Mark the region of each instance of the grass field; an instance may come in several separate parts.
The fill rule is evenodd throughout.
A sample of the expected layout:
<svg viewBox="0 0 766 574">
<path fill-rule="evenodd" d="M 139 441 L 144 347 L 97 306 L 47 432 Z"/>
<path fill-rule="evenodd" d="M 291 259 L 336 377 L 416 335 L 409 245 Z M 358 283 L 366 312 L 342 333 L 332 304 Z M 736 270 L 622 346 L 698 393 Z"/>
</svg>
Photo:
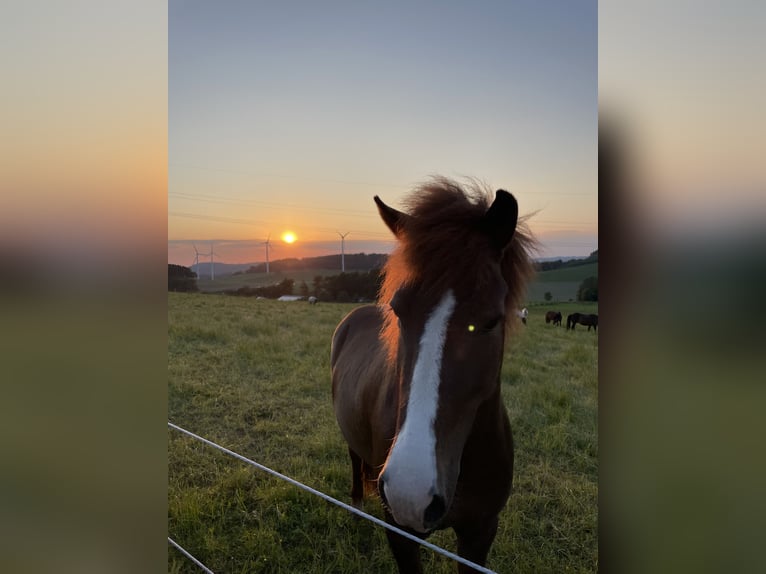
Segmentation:
<svg viewBox="0 0 766 574">
<path fill-rule="evenodd" d="M 578 284 L 588 277 L 598 275 L 598 261 L 590 263 L 546 271 L 542 271 L 537 274 L 536 280 L 543 282 L 577 282 Z"/>
<path fill-rule="evenodd" d="M 316 276 L 323 276 L 336 275 L 340 273 L 340 269 L 321 269 L 317 270 L 296 270 L 280 272 L 260 273 L 250 273 L 235 275 L 228 275 L 220 276 L 213 280 L 207 275 L 198 278 L 197 283 L 200 291 L 209 292 L 222 291 L 246 286 L 251 287 L 260 287 L 279 283 L 286 278 L 293 279 L 296 294 L 301 281 L 305 281 L 310 288 Z"/>
<path fill-rule="evenodd" d="M 578 288 L 585 278 L 598 275 L 598 262 L 587 264 L 547 271 L 539 272 L 535 278 L 530 284 L 527 293 L 527 300 L 531 302 L 542 302 L 546 292 L 550 292 L 552 296 L 551 304 L 559 302 L 571 302 L 576 301 Z"/>
<path fill-rule="evenodd" d="M 330 339 L 335 326 L 354 305 L 290 303 L 215 295 L 168 293 L 168 420 L 345 502 L 350 502 L 351 465 L 332 411 L 329 366 Z M 498 572 L 594 572 L 597 568 L 597 369 L 598 336 L 579 327 L 575 332 L 545 324 L 543 317 L 546 310 L 598 312 L 595 304 L 530 305 L 528 323 L 508 345 L 502 376 L 503 393 L 517 444 L 513 494 L 500 519 L 500 528 L 486 565 Z M 215 572 L 260 573 L 389 573 L 395 571 L 383 529 L 169 428 L 168 463 L 168 534 Z M 456 572 L 453 562 L 424 549 L 422 553 L 426 573 Z M 169 547 L 168 572 L 196 573 L 200 569 L 174 549 Z M 442 530 L 428 539 L 454 552 L 454 534 Z M 378 500 L 366 500 L 365 511 L 383 518 Z"/>
</svg>

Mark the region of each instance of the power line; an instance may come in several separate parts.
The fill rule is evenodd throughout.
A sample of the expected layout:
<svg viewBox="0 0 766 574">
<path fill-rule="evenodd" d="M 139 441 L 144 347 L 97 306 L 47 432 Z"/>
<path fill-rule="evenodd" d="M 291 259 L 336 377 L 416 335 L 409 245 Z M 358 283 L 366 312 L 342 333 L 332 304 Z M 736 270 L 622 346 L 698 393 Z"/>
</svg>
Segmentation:
<svg viewBox="0 0 766 574">
<path fill-rule="evenodd" d="M 207 568 L 202 562 L 197 559 L 172 539 L 173 538 L 168 537 L 168 542 L 170 543 L 177 549 L 187 557 L 208 574 L 214 574 L 214 572 Z"/>
<path fill-rule="evenodd" d="M 219 222 L 222 223 L 232 223 L 257 227 L 267 227 L 273 224 L 263 221 L 241 219 L 222 216 L 213 216 L 180 212 L 169 212 L 167 216 Z M 380 232 L 357 230 L 349 230 L 356 236 L 360 236 L 363 240 L 392 242 L 390 233 L 386 232 Z M 335 229 L 318 227 L 303 227 L 303 229 L 323 233 L 337 233 Z M 554 221 L 549 220 L 550 224 Z M 563 222 L 562 225 L 567 225 Z M 584 222 L 583 225 L 588 225 Z"/>
<path fill-rule="evenodd" d="M 355 217 L 378 218 L 378 215 L 369 210 L 356 210 L 337 208 L 288 204 L 249 199 L 247 198 L 237 198 L 221 196 L 215 196 L 182 192 L 169 192 L 167 196 L 182 199 L 212 203 L 219 203 L 224 204 L 228 203 L 264 206 L 274 208 L 313 212 L 323 212 L 353 215 Z"/>
<path fill-rule="evenodd" d="M 244 170 L 236 170 L 224 168 L 214 168 L 202 166 L 196 166 L 169 162 L 167 167 L 178 167 L 184 169 L 191 169 L 245 175 L 249 175 L 257 177 L 277 179 L 288 179 L 309 182 L 361 186 L 369 186 L 395 188 L 406 189 L 410 189 L 411 185 L 374 182 L 357 181 L 304 177 L 288 174 L 275 174 L 261 173 Z"/>
<path fill-rule="evenodd" d="M 181 212 L 168 212 L 168 217 L 176 217 L 218 222 L 225 223 L 234 223 L 244 225 L 263 227 L 267 227 L 274 224 L 263 221 L 250 220 L 234 218 L 223 216 L 215 216 L 196 214 Z M 364 237 L 372 237 L 373 241 L 378 237 L 390 239 L 391 234 L 387 232 L 382 232 L 360 231 L 352 230 L 355 234 Z M 314 227 L 303 227 L 303 229 L 325 233 L 336 233 L 335 229 Z"/>
<path fill-rule="evenodd" d="M 178 217 L 213 221 L 234 223 L 248 225 L 268 225 L 267 222 L 234 218 L 222 216 L 212 216 L 180 212 L 168 212 L 168 217 Z"/>
<path fill-rule="evenodd" d="M 300 482 L 215 443 L 178 426 L 168 421 L 168 426 L 191 437 L 261 470 L 286 482 L 321 498 L 344 509 L 398 534 L 410 540 L 483 573 L 490 574 L 497 574 L 497 573 L 426 541 L 419 538 L 397 527 L 387 523 L 356 508 L 329 496 Z"/>
<path fill-rule="evenodd" d="M 412 189 L 412 184 L 387 183 L 364 181 L 358 181 L 331 179 L 314 177 L 305 177 L 288 174 L 273 174 L 245 170 L 199 166 L 169 162 L 167 167 L 174 167 L 184 169 L 190 169 L 206 171 L 244 175 L 248 175 L 261 178 L 280 179 L 286 179 L 317 183 L 325 183 L 345 185 L 383 187 L 401 189 L 407 190 Z M 548 191 L 528 191 L 524 192 L 514 191 L 509 188 L 507 188 L 515 194 L 536 195 L 553 195 L 576 196 L 584 197 L 591 196 L 592 192 L 570 192 Z"/>
<path fill-rule="evenodd" d="M 257 226 L 269 226 L 267 222 L 259 220 L 248 220 L 223 216 L 213 216 L 174 211 L 167 214 L 170 216 L 197 219 Z M 549 231 L 551 227 L 560 229 L 573 228 L 589 228 L 599 224 L 593 221 L 579 221 L 530 218 L 529 222 L 530 226 L 542 225 Z M 310 212 L 325 212 L 352 216 L 356 219 L 361 218 L 377 220 L 379 215 L 348 210 L 325 208 L 307 208 L 285 204 L 270 203 L 270 206 L 276 208 L 300 210 Z M 212 199 L 197 199 L 201 201 L 226 204 L 226 201 L 221 201 Z M 314 228 L 307 229 L 326 232 L 332 232 L 329 228 Z M 374 232 L 365 232 L 380 236 L 389 234 Z M 243 200 L 241 202 L 257 204 L 258 202 Z M 355 234 L 360 233 L 355 230 Z"/>
<path fill-rule="evenodd" d="M 379 216 L 369 210 L 356 210 L 337 208 L 309 206 L 302 205 L 286 204 L 241 198 L 235 198 L 220 196 L 215 196 L 182 192 L 169 192 L 168 197 L 176 197 L 189 200 L 223 204 L 230 203 L 236 203 L 254 205 L 259 205 L 281 209 L 314 212 L 322 212 L 353 215 L 351 216 L 373 219 L 378 219 Z M 536 223 L 571 225 L 596 225 L 596 222 L 588 221 L 576 221 L 543 219 L 529 218 Z"/>
</svg>

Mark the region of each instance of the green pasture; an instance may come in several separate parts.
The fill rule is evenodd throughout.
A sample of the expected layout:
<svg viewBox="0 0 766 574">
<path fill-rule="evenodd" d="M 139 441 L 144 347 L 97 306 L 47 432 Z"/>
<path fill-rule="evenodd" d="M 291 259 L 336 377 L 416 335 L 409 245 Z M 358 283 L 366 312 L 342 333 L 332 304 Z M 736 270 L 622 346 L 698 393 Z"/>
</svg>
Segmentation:
<svg viewBox="0 0 766 574">
<path fill-rule="evenodd" d="M 285 279 L 294 279 L 294 292 L 299 295 L 298 290 L 302 281 L 306 282 L 311 290 L 315 276 L 328 276 L 340 274 L 340 269 L 315 269 L 313 270 L 293 270 L 265 273 L 245 273 L 237 275 L 226 275 L 217 277 L 212 281 L 208 274 L 198 278 L 197 282 L 199 290 L 203 292 L 212 292 L 221 291 L 243 287 L 262 287 L 279 283 Z"/>
<path fill-rule="evenodd" d="M 210 294 L 168 293 L 168 420 L 342 501 L 350 503 L 351 470 L 346 448 L 335 421 L 331 400 L 329 358 L 331 336 L 337 323 L 355 305 L 275 301 Z M 486 566 L 500 573 L 594 572 L 597 568 L 597 489 L 598 465 L 597 404 L 598 336 L 580 327 L 574 332 L 544 323 L 544 313 L 553 308 L 565 315 L 574 311 L 597 312 L 597 304 L 530 305 L 528 321 L 508 343 L 502 375 L 503 395 L 510 416 L 516 445 L 513 494 L 500 518 L 500 528 Z M 168 535 L 217 573 L 393 573 L 395 569 L 382 528 L 173 430 L 168 428 Z M 456 572 L 455 563 L 423 548 L 424 569 L 429 573 Z M 168 549 L 168 572 L 196 574 L 200 569 L 172 547 Z M 454 533 L 442 530 L 428 540 L 455 552 Z M 365 502 L 365 511 L 382 518 L 380 503 L 374 498 Z"/>
<path fill-rule="evenodd" d="M 580 265 L 574 265 L 570 267 L 564 267 L 557 269 L 538 272 L 536 281 L 552 283 L 555 282 L 575 282 L 579 284 L 588 277 L 594 276 L 598 276 L 598 261 Z"/>
<path fill-rule="evenodd" d="M 545 302 L 545 292 L 551 293 L 551 304 L 562 302 L 572 302 L 577 300 L 577 292 L 583 280 L 592 276 L 598 276 L 598 262 L 539 272 L 529 286 L 527 292 L 527 300 L 531 302 Z"/>
</svg>

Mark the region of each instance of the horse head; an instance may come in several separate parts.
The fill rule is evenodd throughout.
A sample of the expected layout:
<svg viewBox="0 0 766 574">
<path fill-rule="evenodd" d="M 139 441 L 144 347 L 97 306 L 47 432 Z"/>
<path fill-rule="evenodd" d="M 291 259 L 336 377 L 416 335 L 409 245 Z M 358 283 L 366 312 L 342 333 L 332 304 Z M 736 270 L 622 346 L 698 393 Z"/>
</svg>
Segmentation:
<svg viewBox="0 0 766 574">
<path fill-rule="evenodd" d="M 386 265 L 380 303 L 387 303 L 384 333 L 398 380 L 398 413 L 396 433 L 378 481 L 380 495 L 397 523 L 423 533 L 436 528 L 451 508 L 467 439 L 482 426 L 476 415 L 493 398 L 499 397 L 506 322 L 511 323 L 522 290 L 509 283 L 509 276 L 518 276 L 518 267 L 509 275 L 508 266 L 519 262 L 505 256 L 514 239 L 518 215 L 517 202 L 509 192 L 498 190 L 491 205 L 462 216 L 447 202 L 428 204 L 429 208 L 403 214 L 375 198 L 382 219 L 400 242 Z"/>
</svg>

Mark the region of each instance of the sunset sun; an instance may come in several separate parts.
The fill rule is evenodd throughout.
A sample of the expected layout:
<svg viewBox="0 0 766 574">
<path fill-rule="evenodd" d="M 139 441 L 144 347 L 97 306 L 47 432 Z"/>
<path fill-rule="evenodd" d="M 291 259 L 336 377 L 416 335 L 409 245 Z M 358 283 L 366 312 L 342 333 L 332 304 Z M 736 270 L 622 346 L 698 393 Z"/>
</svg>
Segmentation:
<svg viewBox="0 0 766 574">
<path fill-rule="evenodd" d="M 281 237 L 283 241 L 289 244 L 291 244 L 296 241 L 296 236 L 293 232 L 289 231 L 285 231 L 282 235 Z"/>
</svg>

